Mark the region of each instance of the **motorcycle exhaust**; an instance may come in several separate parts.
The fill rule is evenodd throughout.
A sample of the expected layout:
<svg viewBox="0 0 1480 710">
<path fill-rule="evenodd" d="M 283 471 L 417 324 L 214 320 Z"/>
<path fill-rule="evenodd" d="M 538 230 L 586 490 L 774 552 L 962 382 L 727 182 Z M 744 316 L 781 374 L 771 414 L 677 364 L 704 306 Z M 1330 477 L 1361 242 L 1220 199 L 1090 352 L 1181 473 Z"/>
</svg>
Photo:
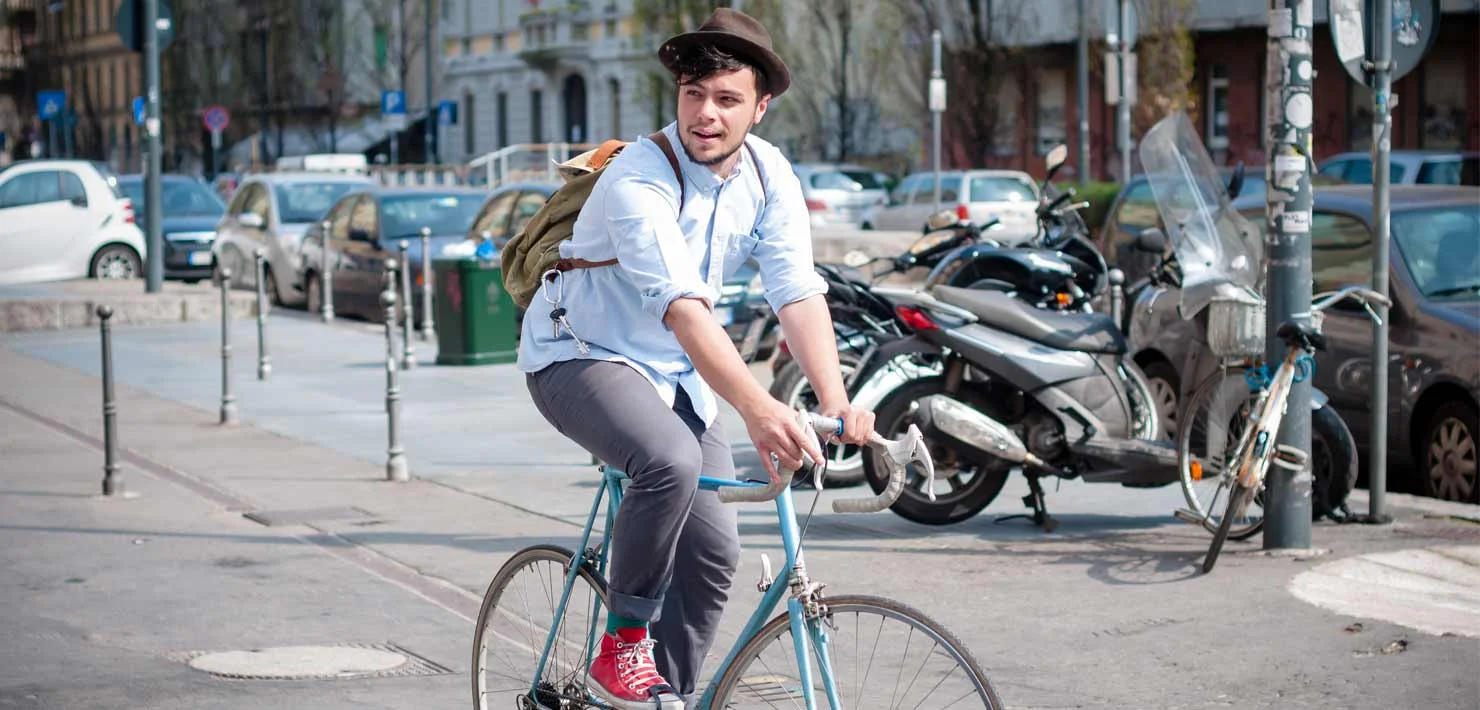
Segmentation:
<svg viewBox="0 0 1480 710">
<path fill-rule="evenodd" d="M 944 395 L 935 395 L 920 399 L 917 415 L 922 430 L 928 436 L 942 436 L 960 445 L 985 455 L 1028 466 L 1033 466 L 1064 477 L 1068 475 L 1031 453 L 1019 437 L 1004 425 L 963 403 Z"/>
</svg>

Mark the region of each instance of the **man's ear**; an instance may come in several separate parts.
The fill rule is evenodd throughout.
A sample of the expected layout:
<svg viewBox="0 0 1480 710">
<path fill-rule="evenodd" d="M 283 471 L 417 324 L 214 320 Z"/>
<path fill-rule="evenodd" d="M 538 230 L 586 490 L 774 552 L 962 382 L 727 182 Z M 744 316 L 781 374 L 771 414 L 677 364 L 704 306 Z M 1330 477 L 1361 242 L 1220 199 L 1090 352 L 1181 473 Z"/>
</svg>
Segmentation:
<svg viewBox="0 0 1480 710">
<path fill-rule="evenodd" d="M 752 125 L 758 125 L 761 121 L 767 110 L 771 96 L 769 93 L 761 97 L 758 101 L 754 120 Z"/>
</svg>

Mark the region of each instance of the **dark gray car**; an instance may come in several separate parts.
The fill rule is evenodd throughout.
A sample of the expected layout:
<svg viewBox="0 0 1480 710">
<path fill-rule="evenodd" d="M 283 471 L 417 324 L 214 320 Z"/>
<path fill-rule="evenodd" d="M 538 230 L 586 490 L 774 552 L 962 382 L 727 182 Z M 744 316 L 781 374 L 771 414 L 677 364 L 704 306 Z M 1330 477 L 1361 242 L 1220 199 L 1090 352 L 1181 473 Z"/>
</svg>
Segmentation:
<svg viewBox="0 0 1480 710">
<path fill-rule="evenodd" d="M 1390 294 L 1394 303 L 1390 312 L 1389 459 L 1395 473 L 1389 488 L 1417 490 L 1437 498 L 1480 503 L 1480 486 L 1477 482 L 1477 405 L 1480 401 L 1480 189 L 1470 187 L 1392 186 Z M 1313 290 L 1316 294 L 1345 284 L 1370 283 L 1374 228 L 1370 186 L 1316 187 L 1311 227 Z M 1370 435 L 1371 323 L 1362 311 L 1339 305 L 1327 311 L 1323 325 L 1329 347 L 1318 355 L 1314 386 L 1325 392 L 1352 432 L 1365 459 Z M 1129 333 L 1135 358 L 1150 378 L 1164 380 L 1157 396 L 1176 395 L 1187 348 L 1206 341 L 1195 322 L 1181 320 L 1176 311 L 1177 293 L 1165 292 L 1148 309 L 1149 295 L 1139 300 Z M 1248 196 L 1233 203 L 1258 229 L 1264 227 L 1264 197 Z"/>
</svg>

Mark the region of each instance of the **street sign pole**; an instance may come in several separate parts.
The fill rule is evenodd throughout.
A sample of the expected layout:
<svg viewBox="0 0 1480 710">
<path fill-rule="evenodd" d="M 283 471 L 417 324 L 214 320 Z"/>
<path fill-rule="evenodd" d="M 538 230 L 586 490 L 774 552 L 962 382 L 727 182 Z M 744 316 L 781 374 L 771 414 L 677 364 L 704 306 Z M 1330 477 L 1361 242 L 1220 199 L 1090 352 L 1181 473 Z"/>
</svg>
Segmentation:
<svg viewBox="0 0 1480 710">
<path fill-rule="evenodd" d="M 1267 141 L 1270 179 L 1266 196 L 1268 295 L 1266 305 L 1266 363 L 1280 363 L 1285 357 L 1285 344 L 1274 335 L 1279 325 L 1289 319 L 1309 325 L 1312 288 L 1310 227 L 1312 210 L 1311 168 L 1313 104 L 1312 79 L 1314 75 L 1312 47 L 1313 0 L 1276 0 L 1269 11 L 1267 77 L 1270 134 Z M 1308 466 L 1296 472 L 1277 465 L 1268 470 L 1264 503 L 1264 549 L 1311 547 L 1311 474 Z M 1308 378 L 1292 384 L 1287 409 L 1278 437 L 1279 443 L 1310 452 L 1311 384 Z"/>
<path fill-rule="evenodd" d="M 935 29 L 932 33 L 932 70 L 929 86 L 929 106 L 932 116 L 932 162 L 934 174 L 934 198 L 932 214 L 939 212 L 941 208 L 941 146 L 942 114 L 945 108 L 945 81 L 942 70 L 941 32 Z"/>
<path fill-rule="evenodd" d="M 1129 64 L 1131 25 L 1129 0 L 1119 0 L 1119 73 L 1118 136 L 1118 143 L 1122 161 L 1121 181 L 1125 185 L 1131 178 L 1131 117 L 1128 84 L 1137 80 L 1129 74 Z"/>
<path fill-rule="evenodd" d="M 1079 158 L 1079 182 L 1082 187 L 1089 182 L 1091 174 L 1089 123 L 1088 112 L 1089 108 L 1088 33 L 1085 12 L 1086 0 L 1078 0 L 1078 13 L 1079 17 L 1077 51 L 1077 99 Z"/>
<path fill-rule="evenodd" d="M 1392 3 L 1377 1 L 1369 38 L 1375 82 L 1372 143 L 1373 185 L 1373 212 L 1377 226 L 1373 255 L 1372 289 L 1388 296 L 1390 222 L 1389 185 L 1391 121 L 1390 104 L 1393 48 Z M 1373 330 L 1371 393 L 1371 454 L 1369 458 L 1369 517 L 1373 523 L 1391 522 L 1385 512 L 1386 468 L 1386 444 L 1388 433 L 1388 307 L 1377 305 L 1375 311 L 1381 321 Z"/>
<path fill-rule="evenodd" d="M 164 252 L 162 242 L 161 171 L 162 167 L 160 134 L 161 130 L 161 113 L 159 25 L 159 0 L 145 0 L 145 41 L 147 114 L 145 128 L 147 147 L 146 193 L 147 225 L 146 292 L 155 293 L 162 289 Z"/>
</svg>

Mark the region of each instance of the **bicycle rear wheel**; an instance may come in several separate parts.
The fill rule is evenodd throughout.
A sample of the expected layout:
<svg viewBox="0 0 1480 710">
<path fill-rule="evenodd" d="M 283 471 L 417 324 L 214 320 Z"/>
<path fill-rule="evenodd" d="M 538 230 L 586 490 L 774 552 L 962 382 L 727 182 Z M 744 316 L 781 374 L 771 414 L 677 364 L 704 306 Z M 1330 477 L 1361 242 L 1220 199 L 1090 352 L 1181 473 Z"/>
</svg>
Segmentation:
<svg viewBox="0 0 1480 710">
<path fill-rule="evenodd" d="M 589 707 L 585 680 L 595 636 L 591 635 L 606 604 L 606 581 L 589 569 L 581 568 L 564 609 L 559 608 L 564 585 L 574 553 L 562 547 L 541 545 L 519 551 L 503 566 L 489 585 L 477 622 L 472 655 L 472 689 L 475 710 L 563 710 Z M 551 627 L 561 627 L 551 648 L 535 694 L 530 698 L 530 688 Z"/>
<path fill-rule="evenodd" d="M 961 642 L 939 624 L 917 610 L 893 600 L 868 596 L 842 596 L 825 599 L 828 614 L 814 623 L 827 633 L 833 680 L 844 709 L 859 710 L 906 708 L 1004 708 L 979 664 Z M 795 648 L 788 615 L 783 613 L 769 621 L 740 651 L 735 662 L 718 682 L 712 708 L 730 710 L 804 706 Z M 829 706 L 814 647 L 812 679 L 818 708 Z"/>
</svg>

